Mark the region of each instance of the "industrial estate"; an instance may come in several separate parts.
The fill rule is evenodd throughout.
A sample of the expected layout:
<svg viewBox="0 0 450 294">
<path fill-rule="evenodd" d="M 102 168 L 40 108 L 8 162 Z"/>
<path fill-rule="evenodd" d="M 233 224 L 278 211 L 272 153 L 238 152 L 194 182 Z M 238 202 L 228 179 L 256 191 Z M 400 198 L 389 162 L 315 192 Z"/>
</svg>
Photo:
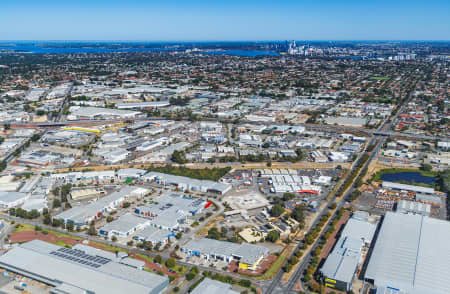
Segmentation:
<svg viewBox="0 0 450 294">
<path fill-rule="evenodd" d="M 197 294 L 280 293 L 449 294 L 450 252 L 449 191 L 450 187 L 449 92 L 450 43 L 402 42 L 288 42 L 196 43 L 135 45 L 140 49 L 115 52 L 117 46 L 135 46 L 115 44 L 110 51 L 82 51 L 93 43 L 60 44 L 57 52 L 36 52 L 12 46 L 0 50 L 0 293 L 105 294 L 193 293 Z"/>
</svg>

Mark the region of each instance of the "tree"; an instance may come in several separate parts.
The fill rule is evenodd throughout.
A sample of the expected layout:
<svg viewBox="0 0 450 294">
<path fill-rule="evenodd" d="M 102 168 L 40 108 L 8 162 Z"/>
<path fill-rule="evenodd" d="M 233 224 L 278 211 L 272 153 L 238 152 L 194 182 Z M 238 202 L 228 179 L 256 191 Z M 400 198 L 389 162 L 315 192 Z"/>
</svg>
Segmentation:
<svg viewBox="0 0 450 294">
<path fill-rule="evenodd" d="M 54 208 L 52 209 L 58 208 L 62 205 L 61 204 L 60 200 L 55 198 L 53 201 L 52 207 Z"/>
<path fill-rule="evenodd" d="M 278 232 L 275 230 L 273 230 L 269 232 L 266 238 L 268 241 L 272 242 L 276 242 L 279 238 L 280 237 Z"/>
<path fill-rule="evenodd" d="M 283 199 L 284 201 L 288 201 L 293 199 L 295 198 L 295 194 L 290 192 L 285 192 L 283 195 Z"/>
<path fill-rule="evenodd" d="M 53 227 L 57 227 L 61 226 L 61 221 L 58 219 L 53 219 L 52 224 Z"/>
<path fill-rule="evenodd" d="M 432 165 L 430 164 L 423 163 L 420 168 L 421 170 L 429 172 L 430 171 L 432 171 Z"/>
<path fill-rule="evenodd" d="M 192 272 L 197 275 L 198 273 L 199 275 L 200 271 L 197 266 L 193 266 L 191 269 L 191 273 Z"/>
<path fill-rule="evenodd" d="M 44 217 L 43 223 L 47 225 L 49 225 L 51 222 L 51 218 L 50 214 L 46 214 Z"/>
<path fill-rule="evenodd" d="M 94 224 L 91 224 L 87 232 L 89 235 L 93 236 L 97 235 L 97 231 Z"/>
<path fill-rule="evenodd" d="M 37 218 L 41 215 L 40 214 L 36 209 L 31 210 L 28 214 L 28 218 L 32 219 Z"/>
<path fill-rule="evenodd" d="M 160 264 L 162 263 L 162 259 L 161 255 L 157 255 L 156 257 L 155 255 L 154 262 Z"/>
<path fill-rule="evenodd" d="M 306 208 L 305 205 L 300 205 L 296 206 L 291 215 L 292 218 L 301 223 L 304 221 Z"/>
<path fill-rule="evenodd" d="M 194 279 L 196 275 L 194 273 L 190 272 L 189 271 L 186 275 L 186 280 L 190 281 Z"/>
<path fill-rule="evenodd" d="M 220 232 L 219 231 L 216 227 L 214 227 L 209 230 L 208 229 L 208 233 L 207 237 L 211 239 L 214 239 L 219 240 L 221 236 Z"/>
<path fill-rule="evenodd" d="M 117 241 L 117 237 L 113 235 L 111 238 L 112 241 L 115 242 Z"/>
<path fill-rule="evenodd" d="M 172 268 L 176 266 L 176 262 L 174 258 L 169 258 L 168 260 L 167 258 L 166 265 L 168 268 Z"/>
<path fill-rule="evenodd" d="M 34 134 L 31 138 L 32 141 L 35 142 L 39 140 L 40 139 L 40 135 L 38 134 Z"/>
<path fill-rule="evenodd" d="M 111 216 L 107 216 L 106 220 L 108 223 L 113 221 L 115 219 Z"/>
<path fill-rule="evenodd" d="M 274 205 L 273 205 L 270 211 L 270 215 L 273 217 L 279 217 L 282 213 L 283 215 L 284 209 L 280 204 L 276 204 Z"/>
<path fill-rule="evenodd" d="M 187 163 L 185 157 L 184 152 L 175 150 L 172 155 L 171 160 L 176 163 L 181 164 Z"/>
<path fill-rule="evenodd" d="M 74 224 L 71 222 L 67 222 L 66 227 L 67 230 L 72 231 L 74 230 Z"/>
</svg>

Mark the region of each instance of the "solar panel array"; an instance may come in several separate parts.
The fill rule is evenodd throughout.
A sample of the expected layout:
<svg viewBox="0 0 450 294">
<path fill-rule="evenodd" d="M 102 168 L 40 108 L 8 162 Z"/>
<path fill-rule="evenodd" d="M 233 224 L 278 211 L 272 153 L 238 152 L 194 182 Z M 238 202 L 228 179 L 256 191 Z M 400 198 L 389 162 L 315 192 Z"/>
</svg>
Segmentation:
<svg viewBox="0 0 450 294">
<path fill-rule="evenodd" d="M 84 251 L 76 249 L 71 249 L 63 247 L 55 251 L 50 252 L 50 254 L 64 259 L 94 268 L 98 268 L 107 263 L 111 261 L 110 259 L 99 256 L 95 256 L 87 254 Z"/>
</svg>

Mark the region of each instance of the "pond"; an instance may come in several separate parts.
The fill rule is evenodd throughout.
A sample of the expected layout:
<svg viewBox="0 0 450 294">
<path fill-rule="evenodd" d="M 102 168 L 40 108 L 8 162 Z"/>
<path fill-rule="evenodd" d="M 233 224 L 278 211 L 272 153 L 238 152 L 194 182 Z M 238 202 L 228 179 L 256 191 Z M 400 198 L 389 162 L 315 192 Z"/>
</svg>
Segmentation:
<svg viewBox="0 0 450 294">
<path fill-rule="evenodd" d="M 400 172 L 396 173 L 388 173 L 382 174 L 380 178 L 382 181 L 401 182 L 417 183 L 432 184 L 436 183 L 436 181 L 434 177 L 428 177 L 424 176 L 419 172 Z"/>
</svg>

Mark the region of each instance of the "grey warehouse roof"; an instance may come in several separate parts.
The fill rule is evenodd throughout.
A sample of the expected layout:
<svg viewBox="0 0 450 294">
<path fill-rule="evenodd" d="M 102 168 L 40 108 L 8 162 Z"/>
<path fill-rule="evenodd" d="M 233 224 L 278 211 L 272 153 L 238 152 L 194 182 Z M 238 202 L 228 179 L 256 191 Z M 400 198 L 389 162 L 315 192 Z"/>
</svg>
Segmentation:
<svg viewBox="0 0 450 294">
<path fill-rule="evenodd" d="M 347 237 L 347 236 L 352 238 L 361 240 L 361 239 L 366 243 L 371 243 L 376 229 L 376 225 L 370 223 L 364 220 L 357 219 L 352 217 L 348 221 L 343 230 L 341 234 L 341 237 Z"/>
<path fill-rule="evenodd" d="M 419 186 L 403 184 L 385 181 L 384 180 L 382 184 L 383 188 L 389 188 L 401 190 L 412 191 L 421 193 L 432 194 L 434 193 L 434 189 L 432 188 L 423 187 Z"/>
<path fill-rule="evenodd" d="M 208 254 L 213 254 L 229 256 L 236 256 L 242 258 L 239 260 L 245 263 L 252 264 L 256 263 L 261 256 L 262 255 L 267 255 L 269 251 L 267 248 L 257 245 L 250 244 L 246 243 L 239 244 L 226 241 L 220 241 L 208 238 L 204 238 L 196 241 L 195 240 L 188 242 L 183 248 L 192 251 L 197 251 L 201 253 Z"/>
<path fill-rule="evenodd" d="M 191 187 L 206 188 L 207 190 L 211 190 L 218 191 L 224 194 L 231 189 L 231 185 L 207 180 L 198 180 L 186 177 L 167 174 L 156 172 L 150 172 L 143 177 L 152 179 L 157 178 L 163 180 L 167 183 L 171 183 L 181 185 L 183 185 L 187 187 Z"/>
<path fill-rule="evenodd" d="M 450 273 L 450 222 L 418 215 L 402 214 L 387 212 L 385 217 L 365 274 L 365 279 L 373 279 L 376 287 L 392 287 L 410 294 L 424 294 L 428 293 L 439 294 L 450 293 L 450 284 L 448 280 Z"/>
<path fill-rule="evenodd" d="M 140 225 L 143 225 L 150 222 L 149 219 L 146 219 L 135 215 L 130 213 L 126 213 L 116 220 L 107 224 L 101 228 L 101 230 L 106 232 L 115 231 L 119 232 L 124 233 L 128 232 Z"/>
<path fill-rule="evenodd" d="M 236 294 L 240 293 L 232 290 L 231 291 L 232 286 L 229 284 L 213 280 L 206 278 L 190 293 L 193 294 Z"/>
<path fill-rule="evenodd" d="M 159 293 L 165 289 L 169 283 L 167 277 L 158 275 L 117 263 L 108 259 L 87 254 L 81 250 L 70 249 L 58 246 L 38 240 L 33 240 L 13 249 L 0 257 L 0 266 L 9 270 L 55 286 L 59 286 L 63 284 L 82 289 L 97 294 L 120 294 L 127 293 L 140 294 Z"/>
<path fill-rule="evenodd" d="M 7 203 L 14 202 L 18 200 L 23 199 L 27 197 L 27 195 L 26 193 L 18 192 L 0 192 L 0 202 L 3 203 Z"/>
</svg>

